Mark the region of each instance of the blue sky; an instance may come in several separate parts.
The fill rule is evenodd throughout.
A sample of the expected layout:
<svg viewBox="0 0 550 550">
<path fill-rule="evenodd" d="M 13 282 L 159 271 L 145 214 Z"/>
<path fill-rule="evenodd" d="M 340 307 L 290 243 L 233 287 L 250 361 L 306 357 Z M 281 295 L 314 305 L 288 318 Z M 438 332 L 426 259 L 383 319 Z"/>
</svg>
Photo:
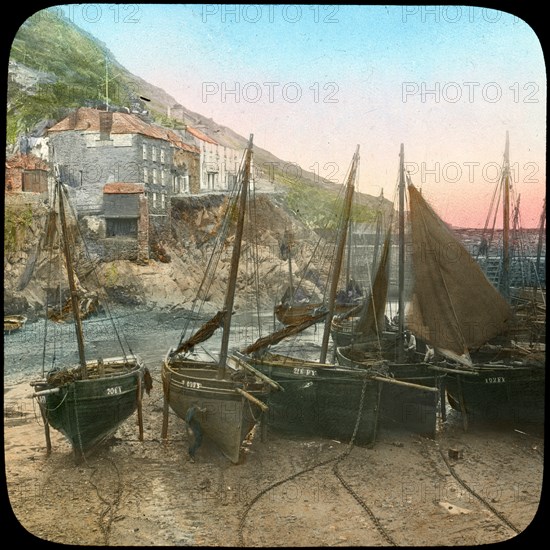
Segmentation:
<svg viewBox="0 0 550 550">
<path fill-rule="evenodd" d="M 546 110 L 546 71 L 541 46 L 535 32 L 518 16 L 494 10 L 464 6 L 400 6 L 113 4 L 74 4 L 63 7 L 74 23 L 100 39 L 129 71 L 162 88 L 188 108 L 246 135 L 255 134 L 255 143 L 283 159 L 342 182 L 357 144 L 361 145 L 360 191 L 377 195 L 383 187 L 386 198 L 393 198 L 401 141 L 414 180 L 445 220 L 457 225 L 483 226 L 498 175 L 496 166 L 502 162 L 506 130 L 510 132 L 510 150 L 515 192 L 521 194 L 523 224 L 537 226 L 545 190 Z"/>
</svg>

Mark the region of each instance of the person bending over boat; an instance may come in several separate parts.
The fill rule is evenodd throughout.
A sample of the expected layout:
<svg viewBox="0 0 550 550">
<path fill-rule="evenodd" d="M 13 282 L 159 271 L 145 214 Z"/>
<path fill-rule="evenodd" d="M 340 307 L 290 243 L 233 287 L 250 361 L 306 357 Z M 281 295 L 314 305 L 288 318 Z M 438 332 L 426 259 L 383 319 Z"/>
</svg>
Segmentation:
<svg viewBox="0 0 550 550">
<path fill-rule="evenodd" d="M 435 352 L 434 348 L 428 344 L 426 344 L 426 352 L 423 361 L 427 363 L 431 362 L 434 360 Z"/>
<path fill-rule="evenodd" d="M 185 419 L 187 426 L 187 432 L 189 440 L 188 452 L 191 462 L 195 463 L 195 454 L 202 443 L 202 429 L 200 424 L 196 417 L 197 412 L 203 413 L 206 412 L 206 408 L 201 408 L 196 405 L 192 405 L 187 411 Z"/>
</svg>

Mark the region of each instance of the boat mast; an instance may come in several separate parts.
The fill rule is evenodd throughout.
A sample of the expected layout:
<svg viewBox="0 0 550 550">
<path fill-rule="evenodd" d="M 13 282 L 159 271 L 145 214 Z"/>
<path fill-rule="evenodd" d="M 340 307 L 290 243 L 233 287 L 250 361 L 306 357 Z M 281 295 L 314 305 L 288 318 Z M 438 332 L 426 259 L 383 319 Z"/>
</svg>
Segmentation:
<svg viewBox="0 0 550 550">
<path fill-rule="evenodd" d="M 229 339 L 232 315 L 235 293 L 243 233 L 246 205 L 248 198 L 248 192 L 252 151 L 253 134 L 251 134 L 248 143 L 244 167 L 243 176 L 234 245 L 233 248 L 227 294 L 224 308 L 226 313 L 224 322 L 221 347 L 217 377 L 219 379 L 223 379 L 225 375 L 226 362 L 228 353 Z"/>
<path fill-rule="evenodd" d="M 398 361 L 404 361 L 404 256 L 404 244 L 405 234 L 404 211 L 405 185 L 404 152 L 404 145 L 401 143 L 400 153 L 399 188 L 399 234 L 398 265 L 398 338 L 397 342 L 398 348 Z"/>
<path fill-rule="evenodd" d="M 371 273 L 374 274 L 377 266 L 378 256 L 380 244 L 381 235 L 382 227 L 382 215 L 380 210 L 378 210 L 376 216 L 376 225 L 375 242 L 374 246 L 372 264 Z"/>
<path fill-rule="evenodd" d="M 502 268 L 501 291 L 507 300 L 510 294 L 509 281 L 509 267 L 510 263 L 509 254 L 509 248 L 510 214 L 509 210 L 510 200 L 510 184 L 509 177 L 510 173 L 509 160 L 509 135 L 507 130 L 503 167 L 503 172 L 502 176 L 504 185 L 503 192 L 503 263 Z"/>
<path fill-rule="evenodd" d="M 347 239 L 348 228 L 354 191 L 354 184 L 359 156 L 359 144 L 353 158 L 346 186 L 346 190 L 344 200 L 344 206 L 342 227 L 337 244 L 336 256 L 332 276 L 330 291 L 328 301 L 328 313 L 326 317 L 322 343 L 321 348 L 320 363 L 325 363 L 327 354 L 332 319 L 334 314 L 337 289 L 341 270 L 344 251 Z"/>
<path fill-rule="evenodd" d="M 66 263 L 73 315 L 75 323 L 75 328 L 79 354 L 79 359 L 82 370 L 82 378 L 87 379 L 87 371 L 84 348 L 84 343 L 81 319 L 77 292 L 74 277 L 72 256 L 68 240 L 68 234 L 63 197 L 63 189 L 60 180 L 56 182 L 57 187 L 59 204 L 60 221 L 63 238 L 63 249 Z"/>
<path fill-rule="evenodd" d="M 537 248 L 536 267 L 536 274 L 538 278 L 540 278 L 539 269 L 540 269 L 540 265 L 542 250 L 542 242 L 544 233 L 546 212 L 546 199 L 544 197 L 543 208 L 540 219 L 539 226 L 539 231 Z"/>
<path fill-rule="evenodd" d="M 285 240 L 287 244 L 288 256 L 289 281 L 290 297 L 290 305 L 292 306 L 294 302 L 294 289 L 292 267 L 292 235 L 290 231 L 285 230 Z"/>
<path fill-rule="evenodd" d="M 350 221 L 350 227 L 348 231 L 347 245 L 346 264 L 346 289 L 348 284 L 351 280 L 351 266 L 352 244 L 352 233 L 353 235 L 352 227 Z"/>
</svg>

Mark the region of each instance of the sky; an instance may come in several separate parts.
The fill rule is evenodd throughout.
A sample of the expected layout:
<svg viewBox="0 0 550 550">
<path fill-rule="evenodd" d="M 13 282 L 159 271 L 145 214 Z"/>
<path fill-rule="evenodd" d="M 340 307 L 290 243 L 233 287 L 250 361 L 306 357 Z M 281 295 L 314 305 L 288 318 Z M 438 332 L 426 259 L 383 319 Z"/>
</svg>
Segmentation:
<svg viewBox="0 0 550 550">
<path fill-rule="evenodd" d="M 254 134 L 254 143 L 282 159 L 342 184 L 357 144 L 362 152 L 357 190 L 393 200 L 397 178 L 400 144 L 404 143 L 405 161 L 413 181 L 445 221 L 457 226 L 483 227 L 500 174 L 507 130 L 510 138 L 510 159 L 514 195 L 521 195 L 521 216 L 524 227 L 537 227 L 546 190 L 546 71 L 541 44 L 533 28 L 518 15 L 492 9 L 467 6 L 300 5 L 152 4 L 69 4 L 62 8 L 75 24 L 100 39 L 127 70 L 170 93 L 180 104 L 244 135 Z"/>
</svg>

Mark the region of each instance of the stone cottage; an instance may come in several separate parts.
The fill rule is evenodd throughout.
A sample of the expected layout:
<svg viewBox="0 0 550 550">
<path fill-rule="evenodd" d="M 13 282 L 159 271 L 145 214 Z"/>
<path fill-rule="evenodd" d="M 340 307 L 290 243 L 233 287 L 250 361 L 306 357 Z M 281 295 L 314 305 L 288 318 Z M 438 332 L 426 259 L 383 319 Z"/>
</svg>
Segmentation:
<svg viewBox="0 0 550 550">
<path fill-rule="evenodd" d="M 16 154 L 6 161 L 5 186 L 5 191 L 9 193 L 31 193 L 48 194 L 48 164 L 43 160 L 31 154 Z"/>
<path fill-rule="evenodd" d="M 215 140 L 198 129 L 187 125 L 185 132 L 188 135 L 193 137 L 197 146 L 200 150 L 200 192 L 217 191 L 225 191 L 232 188 L 236 178 L 243 153 L 219 143 Z"/>
<path fill-rule="evenodd" d="M 79 108 L 48 130 L 51 162 L 63 182 L 68 185 L 75 208 L 80 216 L 96 218 L 90 224 L 102 245 L 101 256 L 109 258 L 119 250 L 125 250 L 119 258 L 134 259 L 143 247 L 139 248 L 137 242 L 138 235 L 161 235 L 170 228 L 170 209 L 171 197 L 188 193 L 197 193 L 200 189 L 200 150 L 170 130 L 150 123 L 135 114 L 99 110 L 90 108 Z M 135 240 L 135 246 L 122 245 L 122 240 Z M 147 218 L 148 231 L 144 233 L 144 217 Z"/>
</svg>

